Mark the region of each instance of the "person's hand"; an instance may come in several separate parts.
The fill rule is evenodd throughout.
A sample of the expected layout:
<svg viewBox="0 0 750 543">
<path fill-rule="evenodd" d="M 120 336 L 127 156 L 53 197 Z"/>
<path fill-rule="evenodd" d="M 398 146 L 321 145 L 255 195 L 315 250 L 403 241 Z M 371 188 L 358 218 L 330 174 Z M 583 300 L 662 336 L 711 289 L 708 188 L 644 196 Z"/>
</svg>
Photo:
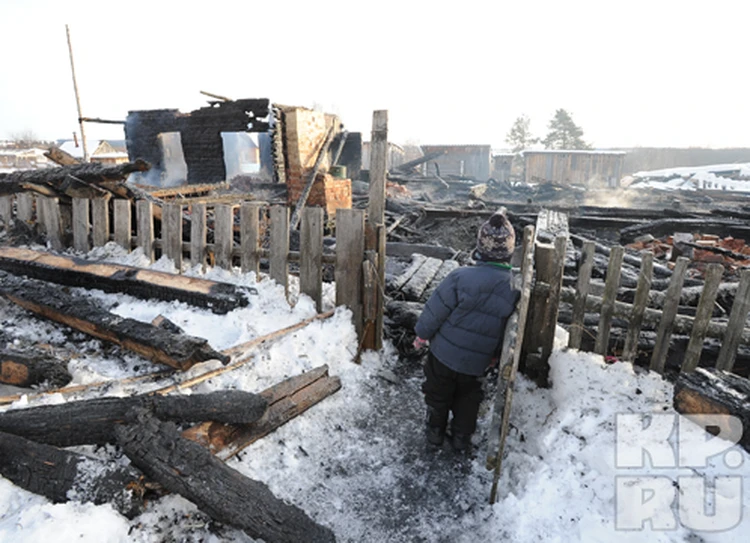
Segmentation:
<svg viewBox="0 0 750 543">
<path fill-rule="evenodd" d="M 416 337 L 413 343 L 413 348 L 416 350 L 420 350 L 427 347 L 429 345 L 429 341 L 421 338 L 420 337 Z"/>
</svg>

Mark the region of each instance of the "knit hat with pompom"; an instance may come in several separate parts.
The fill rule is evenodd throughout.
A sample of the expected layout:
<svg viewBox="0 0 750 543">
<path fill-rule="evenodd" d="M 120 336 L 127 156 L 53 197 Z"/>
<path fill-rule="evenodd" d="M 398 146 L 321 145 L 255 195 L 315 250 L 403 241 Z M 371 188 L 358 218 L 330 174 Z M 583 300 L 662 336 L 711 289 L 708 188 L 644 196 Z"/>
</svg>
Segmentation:
<svg viewBox="0 0 750 543">
<path fill-rule="evenodd" d="M 504 208 L 496 212 L 480 227 L 477 237 L 477 244 L 473 256 L 476 260 L 486 261 L 509 262 L 513 253 L 515 246 L 515 231 L 508 219 Z"/>
</svg>

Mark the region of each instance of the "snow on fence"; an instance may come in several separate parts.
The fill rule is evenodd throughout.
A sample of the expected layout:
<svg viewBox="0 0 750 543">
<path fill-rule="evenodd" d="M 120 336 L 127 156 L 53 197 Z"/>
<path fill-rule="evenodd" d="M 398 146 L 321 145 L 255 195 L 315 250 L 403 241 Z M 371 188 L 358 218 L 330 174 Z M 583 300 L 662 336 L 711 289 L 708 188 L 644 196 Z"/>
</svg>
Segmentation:
<svg viewBox="0 0 750 543">
<path fill-rule="evenodd" d="M 194 266 L 209 264 L 228 269 L 238 262 L 242 271 L 259 273 L 261 259 L 268 260 L 269 276 L 288 291 L 289 262 L 299 263 L 300 291 L 314 299 L 319 313 L 322 305 L 322 270 L 324 264 L 334 264 L 336 284 L 336 305 L 347 305 L 353 311 L 358 332 L 363 330 L 363 263 L 367 262 L 365 255 L 365 210 L 339 209 L 336 215 L 336 255 L 323 254 L 323 234 L 324 218 L 322 208 L 305 207 L 300 222 L 300 251 L 289 251 L 290 225 L 289 208 L 283 205 L 269 206 L 257 203 L 229 204 L 195 204 L 188 206 L 177 203 L 164 203 L 161 208 L 146 200 L 135 201 L 135 206 L 127 199 L 95 199 L 73 198 L 71 207 L 61 206 L 58 199 L 21 193 L 14 196 L 0 196 L 0 231 L 14 220 L 37 225 L 42 229 L 51 248 L 59 251 L 71 245 L 77 251 L 85 252 L 113 241 L 129 251 L 139 246 L 153 262 L 157 252 L 170 258 L 180 271 L 184 259 Z M 213 242 L 207 242 L 207 216 L 213 216 Z M 263 247 L 262 234 L 268 228 L 268 248 Z M 184 219 L 189 219 L 189 231 L 183 231 Z M 160 228 L 155 228 L 154 218 L 160 219 Z M 235 230 L 238 223 L 239 244 Z"/>
</svg>

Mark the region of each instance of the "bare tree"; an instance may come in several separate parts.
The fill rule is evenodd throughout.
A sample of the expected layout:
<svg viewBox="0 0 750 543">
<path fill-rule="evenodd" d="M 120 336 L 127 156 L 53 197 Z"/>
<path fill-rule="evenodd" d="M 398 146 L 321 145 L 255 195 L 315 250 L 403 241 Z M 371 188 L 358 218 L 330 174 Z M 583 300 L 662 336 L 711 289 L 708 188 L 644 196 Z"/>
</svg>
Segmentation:
<svg viewBox="0 0 750 543">
<path fill-rule="evenodd" d="M 505 140 L 511 147 L 513 153 L 518 153 L 533 144 L 537 143 L 539 139 L 532 136 L 530 129 L 530 119 L 526 114 L 520 116 L 516 119 L 507 135 Z"/>
</svg>

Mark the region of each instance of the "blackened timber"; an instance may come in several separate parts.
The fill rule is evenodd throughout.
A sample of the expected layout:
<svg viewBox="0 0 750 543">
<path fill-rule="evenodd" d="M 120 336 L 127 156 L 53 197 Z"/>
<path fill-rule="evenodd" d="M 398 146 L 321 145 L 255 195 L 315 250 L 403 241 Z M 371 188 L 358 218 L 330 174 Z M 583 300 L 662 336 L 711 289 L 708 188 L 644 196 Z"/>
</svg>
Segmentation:
<svg viewBox="0 0 750 543">
<path fill-rule="evenodd" d="M 119 512 L 129 518 L 135 517 L 142 511 L 143 503 L 141 498 L 144 489 L 141 483 L 142 475 L 137 469 L 106 462 L 13 435 L 0 432 L 0 475 L 27 491 L 42 495 L 54 503 L 64 503 L 69 501 L 92 502 L 97 505 L 109 503 Z"/>
<path fill-rule="evenodd" d="M 20 192 L 24 185 L 31 185 L 46 186 L 57 190 L 69 175 L 86 182 L 97 184 L 108 181 L 124 181 L 130 173 L 148 171 L 151 165 L 141 160 L 137 161 L 114 166 L 95 163 L 78 164 L 52 168 L 14 172 L 0 175 L 0 194 Z"/>
<path fill-rule="evenodd" d="M 72 379 L 64 363 L 37 352 L 30 353 L 17 351 L 12 349 L 0 349 L 0 383 L 20 387 L 28 387 L 45 382 L 54 387 L 62 387 L 69 383 Z"/>
<path fill-rule="evenodd" d="M 200 445 L 181 437 L 178 428 L 172 423 L 163 423 L 144 410 L 137 413 L 138 423 L 116 427 L 118 442 L 134 465 L 143 471 L 147 476 L 160 483 L 167 489 L 180 494 L 214 519 L 241 529 L 254 538 L 262 539 L 268 543 L 293 541 L 320 542 L 331 542 L 336 540 L 331 530 L 316 523 L 297 507 L 286 503 L 275 497 L 265 484 L 245 477 L 225 464 Z"/>
<path fill-rule="evenodd" d="M 17 277 L 0 271 L 0 294 L 20 306 L 40 316 L 68 326 L 94 337 L 114 343 L 156 362 L 185 371 L 198 362 L 214 359 L 229 363 L 229 357 L 212 349 L 205 339 L 183 334 L 175 334 L 161 328 L 129 318 L 124 318 L 101 308 L 97 302 L 81 296 L 73 296 L 50 284 L 39 281 Z"/>
<path fill-rule="evenodd" d="M 189 304 L 208 308 L 219 314 L 223 314 L 235 308 L 248 306 L 247 289 L 226 283 L 219 283 L 206 280 L 116 264 L 89 261 L 42 252 L 12 247 L 0 247 L 0 269 L 15 274 L 74 287 L 95 288 L 112 293 L 126 292 L 130 295 L 143 299 L 158 299 L 166 301 L 178 300 Z"/>
<path fill-rule="evenodd" d="M 734 437 L 739 438 L 739 444 L 750 452 L 750 412 L 747 407 L 750 397 L 750 381 L 744 378 L 731 373 L 711 368 L 699 368 L 695 372 L 683 373 L 678 375 L 674 391 L 673 403 L 675 410 L 684 415 L 730 415 L 737 418 L 741 424 L 735 428 L 719 426 L 725 434 L 733 431 L 738 433 Z M 713 419 L 711 425 L 718 426 L 718 419 Z M 726 422 L 731 423 L 727 418 Z"/>
<path fill-rule="evenodd" d="M 184 422 L 213 421 L 224 423 L 251 423 L 261 418 L 267 409 L 268 401 L 260 395 L 236 390 L 226 390 L 205 394 L 179 395 L 166 396 L 145 394 L 127 397 L 107 397 L 11 410 L 0 413 L 0 431 L 16 435 L 42 443 L 62 447 L 89 444 L 101 445 L 116 442 L 114 429 L 117 424 L 128 422 L 128 413 L 134 408 L 147 409 L 160 419 Z"/>
<path fill-rule="evenodd" d="M 655 237 L 660 237 L 673 234 L 675 232 L 699 232 L 703 234 L 713 234 L 722 237 L 732 236 L 750 242 L 750 228 L 746 222 L 727 219 L 723 221 L 716 219 L 661 219 L 624 228 L 620 232 L 621 243 L 627 243 L 644 234 L 649 234 Z"/>
</svg>

